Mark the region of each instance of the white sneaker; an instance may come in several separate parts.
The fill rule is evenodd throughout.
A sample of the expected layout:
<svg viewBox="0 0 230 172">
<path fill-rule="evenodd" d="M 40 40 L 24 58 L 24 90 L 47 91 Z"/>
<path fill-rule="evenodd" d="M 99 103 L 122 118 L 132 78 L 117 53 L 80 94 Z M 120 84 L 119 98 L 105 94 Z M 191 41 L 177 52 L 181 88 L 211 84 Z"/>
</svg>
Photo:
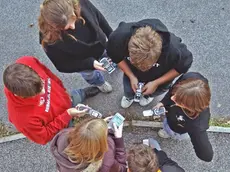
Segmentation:
<svg viewBox="0 0 230 172">
<path fill-rule="evenodd" d="M 122 108 L 126 108 L 130 107 L 134 100 L 132 98 L 131 100 L 124 96 L 123 95 L 121 102 L 121 106 Z"/>
<path fill-rule="evenodd" d="M 106 93 L 108 93 L 112 91 L 112 87 L 106 80 L 105 83 L 102 85 L 101 86 L 97 86 L 100 91 Z"/>
<path fill-rule="evenodd" d="M 160 129 L 158 132 L 159 137 L 167 139 L 168 138 L 170 138 L 170 134 L 169 136 L 168 134 L 164 129 Z"/>
<path fill-rule="evenodd" d="M 143 96 L 142 96 L 139 103 L 141 106 L 145 106 L 152 102 L 154 98 L 155 97 L 150 97 L 146 98 Z"/>
</svg>

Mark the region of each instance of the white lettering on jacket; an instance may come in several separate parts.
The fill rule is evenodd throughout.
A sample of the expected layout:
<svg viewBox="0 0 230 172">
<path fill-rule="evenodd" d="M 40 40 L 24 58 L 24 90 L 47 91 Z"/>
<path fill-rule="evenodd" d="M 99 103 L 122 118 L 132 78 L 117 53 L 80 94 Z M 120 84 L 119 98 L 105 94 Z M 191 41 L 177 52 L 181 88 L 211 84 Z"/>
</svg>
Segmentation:
<svg viewBox="0 0 230 172">
<path fill-rule="evenodd" d="M 47 98 L 45 112 L 49 112 L 50 106 L 51 92 L 51 80 L 49 77 L 47 80 Z"/>
</svg>

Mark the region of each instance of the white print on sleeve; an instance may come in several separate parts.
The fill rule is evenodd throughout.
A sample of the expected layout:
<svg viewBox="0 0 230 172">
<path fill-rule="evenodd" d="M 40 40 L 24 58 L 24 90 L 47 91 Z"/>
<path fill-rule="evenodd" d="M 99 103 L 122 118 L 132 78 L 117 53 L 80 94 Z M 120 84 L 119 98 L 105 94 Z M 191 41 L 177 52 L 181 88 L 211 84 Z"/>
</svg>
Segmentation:
<svg viewBox="0 0 230 172">
<path fill-rule="evenodd" d="M 47 80 L 47 98 L 45 112 L 49 112 L 50 106 L 51 92 L 51 80 L 49 77 Z"/>
</svg>

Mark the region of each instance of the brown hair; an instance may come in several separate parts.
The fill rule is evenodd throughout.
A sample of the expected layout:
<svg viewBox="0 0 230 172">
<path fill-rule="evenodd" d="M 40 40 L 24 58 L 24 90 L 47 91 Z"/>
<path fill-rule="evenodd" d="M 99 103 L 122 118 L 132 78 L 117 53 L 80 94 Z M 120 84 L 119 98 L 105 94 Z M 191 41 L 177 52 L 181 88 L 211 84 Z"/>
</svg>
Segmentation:
<svg viewBox="0 0 230 172">
<path fill-rule="evenodd" d="M 197 114 L 201 112 L 208 107 L 210 103 L 211 95 L 210 89 L 208 83 L 203 81 L 203 80 L 191 78 L 189 79 L 187 79 L 180 82 L 173 87 L 172 94 L 174 97 L 174 101 L 179 105 L 181 105 L 187 109 L 193 114 Z"/>
<path fill-rule="evenodd" d="M 69 143 L 68 147 L 64 151 L 73 162 L 80 163 L 90 163 L 98 161 L 102 159 L 103 159 L 104 153 L 107 152 L 108 148 L 107 141 L 107 134 L 108 130 L 106 122 L 102 119 L 89 118 L 89 119 L 84 120 L 74 128 L 74 130 L 69 133 L 68 138 Z"/>
<path fill-rule="evenodd" d="M 70 19 L 78 20 L 81 19 L 84 21 L 80 14 L 80 5 L 78 0 L 44 0 L 44 1 L 40 7 L 40 14 L 38 20 L 40 32 L 42 33 L 42 45 L 44 46 L 45 43 L 54 43 L 58 40 L 62 39 L 61 33 L 64 29 Z M 74 36 L 70 35 L 68 35 L 72 38 L 76 40 Z"/>
<path fill-rule="evenodd" d="M 4 70 L 3 77 L 3 81 L 6 88 L 14 94 L 15 94 L 18 96 L 26 98 L 27 97 L 31 97 L 36 95 L 40 93 L 43 87 L 43 85 L 41 79 L 37 73 L 34 70 L 27 66 L 22 64 L 15 63 L 15 64 L 10 65 Z"/>
<path fill-rule="evenodd" d="M 159 34 L 155 31 L 149 26 L 145 26 L 138 29 L 137 29 L 135 33 L 131 38 L 128 44 L 129 55 L 131 60 L 130 60 L 133 65 L 142 71 L 146 71 L 150 69 L 153 65 L 155 63 L 156 63 L 160 56 L 162 47 L 162 40 Z"/>
<path fill-rule="evenodd" d="M 130 149 L 128 153 L 128 157 L 127 158 L 129 170 L 132 172 L 157 172 L 158 168 L 159 170 L 158 160 L 156 155 L 150 147 L 146 145 L 142 144 L 138 145 L 133 145 Z"/>
</svg>

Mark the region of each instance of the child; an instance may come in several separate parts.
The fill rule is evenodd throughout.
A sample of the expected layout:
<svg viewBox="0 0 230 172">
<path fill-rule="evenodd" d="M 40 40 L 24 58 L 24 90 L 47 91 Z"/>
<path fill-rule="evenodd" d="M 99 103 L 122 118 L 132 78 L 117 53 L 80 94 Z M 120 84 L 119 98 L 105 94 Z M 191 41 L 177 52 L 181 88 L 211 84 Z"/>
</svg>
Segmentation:
<svg viewBox="0 0 230 172">
<path fill-rule="evenodd" d="M 161 150 L 159 145 L 157 141 L 153 139 L 149 139 L 149 146 L 143 144 L 137 145 L 133 145 L 129 150 L 127 159 L 128 163 L 128 172 L 177 172 L 185 172 L 178 164 L 169 158 L 167 156 L 165 152 Z"/>
<path fill-rule="evenodd" d="M 171 88 L 161 102 L 157 104 L 154 108 L 157 108 L 163 106 L 166 108 L 167 112 L 164 121 L 163 129 L 158 132 L 159 136 L 163 138 L 167 138 L 172 137 L 180 140 L 185 138 L 190 137 L 197 156 L 202 160 L 209 162 L 213 159 L 213 152 L 212 147 L 208 138 L 207 131 L 206 131 L 209 127 L 210 111 L 209 106 L 210 102 L 211 94 L 207 79 L 199 73 L 190 72 L 181 76 Z"/>
<path fill-rule="evenodd" d="M 61 172 L 126 172 L 126 156 L 122 134 L 123 124 L 119 127 L 114 125 L 115 130 L 114 135 L 108 134 L 108 130 L 107 123 L 102 119 L 88 118 L 83 121 L 79 124 L 74 127 L 76 128 L 71 128 L 63 130 L 56 135 L 51 144 L 51 151 L 56 161 L 58 171 Z"/>
<path fill-rule="evenodd" d="M 61 72 L 70 73 L 79 72 L 84 79 L 91 85 L 95 85 L 103 92 L 107 93 L 112 91 L 112 87 L 109 83 L 105 81 L 100 71 L 104 71 L 105 70 L 98 61 L 104 54 L 106 42 L 106 37 L 108 37 L 112 31 L 112 30 L 105 18 L 95 6 L 88 0 L 45 0 L 40 7 L 39 25 L 40 35 L 40 40 L 45 52 L 56 68 Z"/>
<path fill-rule="evenodd" d="M 30 56 L 25 56 L 18 59 L 14 64 L 10 65 L 4 70 L 3 79 L 5 87 L 4 89 L 7 100 L 8 113 L 10 122 L 12 122 L 18 131 L 22 132 L 27 138 L 39 144 L 45 144 L 51 140 L 57 132 L 66 127 L 67 127 L 72 118 L 84 115 L 84 111 L 80 111 L 76 110 L 75 106 L 86 98 L 96 95 L 99 91 L 97 87 L 89 87 L 84 89 L 74 90 L 73 91 L 71 96 L 72 100 L 63 85 L 61 80 L 35 58 Z"/>
<path fill-rule="evenodd" d="M 193 60 L 192 54 L 182 42 L 182 39 L 169 32 L 164 24 L 159 19 L 146 19 L 138 22 L 129 23 L 121 22 L 116 30 L 109 36 L 107 51 L 113 62 L 117 63 L 118 65 L 124 73 L 123 81 L 124 89 L 124 95 L 121 101 L 121 105 L 123 108 L 127 108 L 133 103 L 136 90 L 140 81 L 145 84 L 141 94 L 145 95 L 141 97 L 139 104 L 142 106 L 148 105 L 153 99 L 153 97 L 163 93 L 163 92 L 167 91 L 173 79 L 183 73 L 187 72 L 191 65 Z"/>
</svg>

